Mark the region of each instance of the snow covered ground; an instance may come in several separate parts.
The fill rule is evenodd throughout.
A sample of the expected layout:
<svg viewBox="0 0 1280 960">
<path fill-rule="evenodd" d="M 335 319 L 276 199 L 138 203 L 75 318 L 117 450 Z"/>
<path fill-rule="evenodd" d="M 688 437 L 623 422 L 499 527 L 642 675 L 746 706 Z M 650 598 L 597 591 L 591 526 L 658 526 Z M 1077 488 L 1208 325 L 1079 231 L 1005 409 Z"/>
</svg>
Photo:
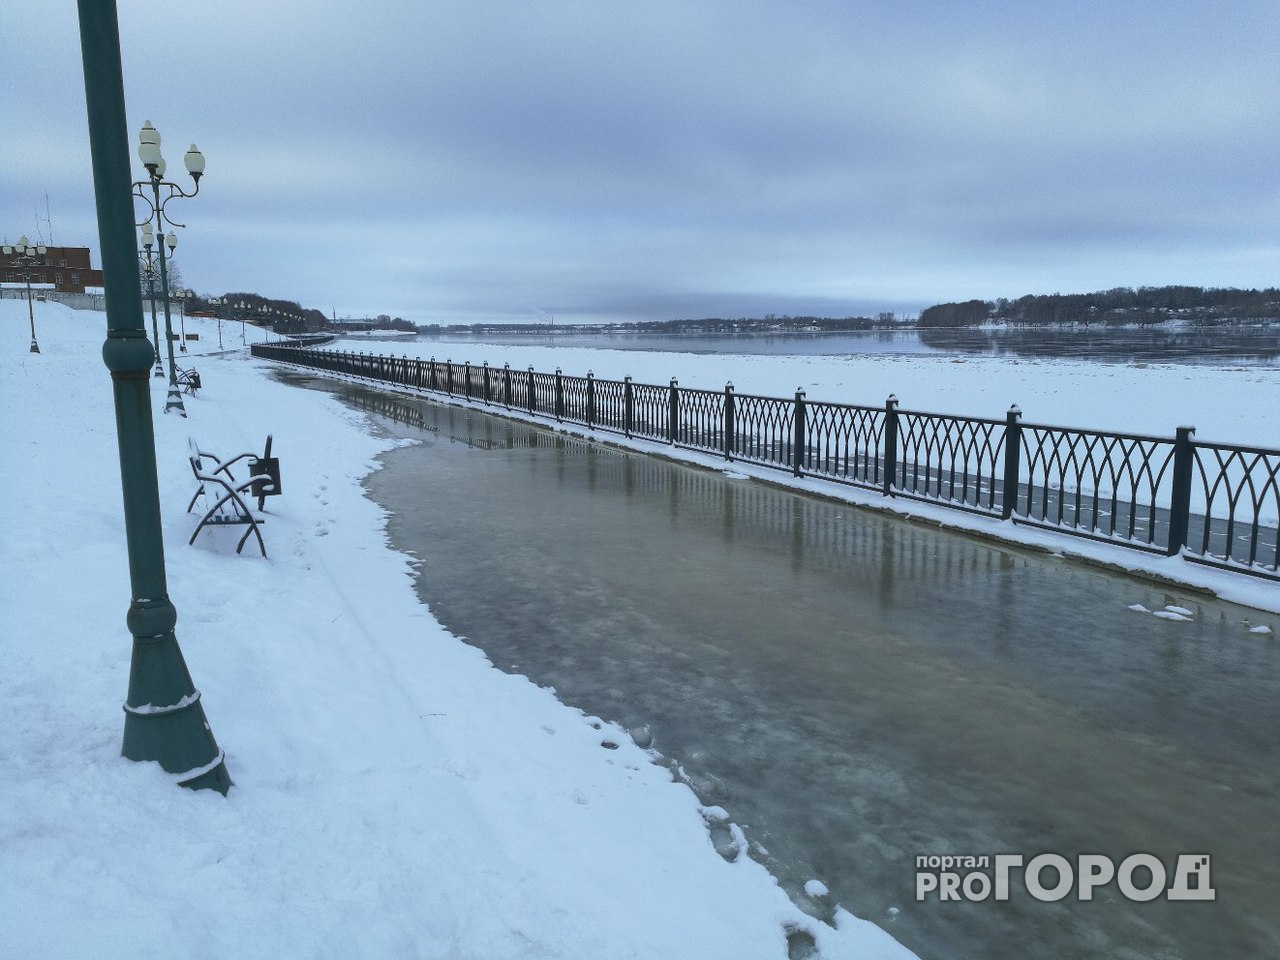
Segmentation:
<svg viewBox="0 0 1280 960">
<path fill-rule="evenodd" d="M 204 390 L 186 401 L 189 419 L 162 415 L 165 381 L 152 381 L 169 588 L 179 615 L 178 637 L 236 785 L 229 796 L 178 789 L 158 767 L 119 757 L 131 641 L 123 620 L 129 598 L 111 387 L 100 357 L 105 317 L 37 303 L 38 355 L 29 354 L 25 301 L 0 300 L 0 512 L 0 784 L 0 958 L 410 958 L 784 958 L 789 930 L 808 931 L 826 958 L 892 958 L 912 956 L 877 927 L 838 909 L 831 927 L 795 907 L 762 866 L 741 855 L 731 863 L 715 851 L 705 811 L 688 788 L 622 731 L 560 704 L 551 692 L 492 668 L 480 652 L 444 632 L 413 594 L 409 558 L 388 548 L 383 513 L 358 486 L 390 441 L 370 437 L 361 417 L 328 398 L 278 384 L 240 351 L 216 356 L 216 324 L 193 319 Z M 268 432 L 282 461 L 284 495 L 269 502 L 268 560 L 234 554 L 235 530 L 207 531 L 189 547 L 187 436 L 225 454 L 259 449 Z M 238 329 L 227 323 L 223 340 L 239 342 Z"/>
</svg>

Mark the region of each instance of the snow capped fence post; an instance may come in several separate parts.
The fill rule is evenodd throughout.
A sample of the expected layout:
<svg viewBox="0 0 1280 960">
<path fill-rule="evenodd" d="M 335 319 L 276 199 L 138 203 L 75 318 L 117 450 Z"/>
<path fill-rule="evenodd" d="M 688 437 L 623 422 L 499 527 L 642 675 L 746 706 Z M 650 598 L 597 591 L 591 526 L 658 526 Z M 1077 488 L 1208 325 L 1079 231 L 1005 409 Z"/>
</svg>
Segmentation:
<svg viewBox="0 0 1280 960">
<path fill-rule="evenodd" d="M 803 476 L 803 460 L 806 441 L 806 411 L 805 392 L 802 388 L 798 388 L 795 394 L 793 422 L 794 432 L 792 456 L 792 465 L 793 475 L 797 477 Z"/>
<path fill-rule="evenodd" d="M 564 412 L 564 397 L 561 368 L 557 367 L 554 376 L 555 395 L 554 400 L 554 415 L 558 422 L 562 420 Z"/>
<path fill-rule="evenodd" d="M 586 379 L 586 420 L 587 426 L 593 428 L 595 423 L 595 384 L 593 371 L 589 370 Z"/>
<path fill-rule="evenodd" d="M 1018 498 L 1021 444 L 1020 408 L 1016 404 L 1011 406 L 1006 416 L 1006 426 L 1003 444 L 1004 458 L 1004 466 L 1001 497 L 1001 519 L 1011 519 Z"/>
<path fill-rule="evenodd" d="M 731 381 L 725 385 L 725 394 L 723 410 L 724 421 L 723 428 L 723 452 L 726 460 L 732 461 L 735 442 L 735 406 L 734 387 Z"/>
<path fill-rule="evenodd" d="M 899 401 L 896 395 L 891 395 L 886 399 L 885 410 L 885 420 L 883 433 L 884 441 L 884 449 L 883 453 L 884 469 L 882 492 L 885 496 L 892 496 L 891 490 L 897 468 L 898 426 L 897 406 Z"/>
<path fill-rule="evenodd" d="M 491 383 L 489 366 L 486 359 L 483 363 L 482 378 L 483 400 L 486 405 L 491 401 Z"/>
<path fill-rule="evenodd" d="M 673 377 L 670 382 L 668 420 L 668 439 L 671 444 L 676 444 L 679 430 L 679 404 L 678 381 Z"/>
<path fill-rule="evenodd" d="M 504 384 L 504 404 L 507 409 L 510 409 L 512 405 L 512 385 L 511 372 L 509 363 L 504 363 L 504 372 L 503 376 Z"/>
<path fill-rule="evenodd" d="M 453 396 L 453 366 L 450 358 L 447 358 L 445 363 L 446 381 L 446 392 L 448 396 Z"/>
<path fill-rule="evenodd" d="M 1174 449 L 1169 531 L 1167 554 L 1171 556 L 1177 554 L 1187 544 L 1194 455 L 1192 440 L 1195 427 L 1181 426 L 1176 429 Z M 1206 516 L 1210 513 L 1206 505 Z"/>
<path fill-rule="evenodd" d="M 471 399 L 471 367 L 469 361 L 464 361 L 463 382 L 464 397 L 469 400 Z"/>
<path fill-rule="evenodd" d="M 631 438 L 634 427 L 634 395 L 632 382 L 632 378 L 628 375 L 624 377 L 624 433 L 626 437 Z"/>
<path fill-rule="evenodd" d="M 534 367 L 531 364 L 528 368 L 527 395 L 528 409 L 531 414 L 536 413 L 536 387 Z"/>
</svg>

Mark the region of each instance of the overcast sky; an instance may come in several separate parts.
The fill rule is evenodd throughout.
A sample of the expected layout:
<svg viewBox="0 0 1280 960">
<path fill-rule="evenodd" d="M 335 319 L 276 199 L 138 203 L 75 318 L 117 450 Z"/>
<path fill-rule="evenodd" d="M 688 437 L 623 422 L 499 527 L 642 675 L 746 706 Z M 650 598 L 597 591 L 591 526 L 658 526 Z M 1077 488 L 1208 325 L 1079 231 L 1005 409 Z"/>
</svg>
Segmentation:
<svg viewBox="0 0 1280 960">
<path fill-rule="evenodd" d="M 186 284 L 207 295 L 247 289 L 349 317 L 385 313 L 421 322 L 624 319 L 910 311 L 941 301 L 1177 283 L 1250 287 L 1280 285 L 1280 9 L 1275 0 L 990 0 L 704 0 L 627 2 L 432 0 L 147 2 L 119 0 L 130 139 L 147 118 L 160 130 L 171 178 L 187 182 L 180 156 L 193 140 L 209 161 L 199 197 L 169 207 L 182 223 L 177 258 Z M 0 237 L 41 234 L 61 245 L 90 245 L 99 263 L 76 7 L 70 0 L 6 3 L 0 26 L 5 102 L 0 140 Z"/>
</svg>

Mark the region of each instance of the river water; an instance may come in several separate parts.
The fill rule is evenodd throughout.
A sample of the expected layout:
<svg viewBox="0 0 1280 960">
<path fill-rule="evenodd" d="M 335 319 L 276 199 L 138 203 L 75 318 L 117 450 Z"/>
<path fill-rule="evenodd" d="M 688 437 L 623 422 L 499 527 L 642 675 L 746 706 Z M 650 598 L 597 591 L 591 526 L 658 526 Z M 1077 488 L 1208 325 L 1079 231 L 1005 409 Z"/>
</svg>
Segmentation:
<svg viewBox="0 0 1280 960">
<path fill-rule="evenodd" d="M 487 332 L 483 334 L 436 334 L 429 339 L 446 341 L 712 354 L 721 353 L 760 355 L 942 355 L 966 357 L 1015 357 L 1088 360 L 1105 363 L 1164 362 L 1186 365 L 1273 365 L 1280 362 L 1280 325 L 1257 326 L 1113 328 L 990 328 L 857 331 L 853 332 L 779 333 L 764 332 L 659 334 L 647 333 L 556 331 L 549 326 L 545 334 Z"/>
<path fill-rule="evenodd" d="M 1280 755 L 1280 651 L 1274 637 L 1249 634 L 1250 625 L 1276 620 L 1248 610 L 719 473 L 699 470 L 461 408 L 283 372 L 289 382 L 334 392 L 390 434 L 420 441 L 392 451 L 366 485 L 390 513 L 391 542 L 417 556 L 417 588 L 437 619 L 504 669 L 553 687 L 562 701 L 630 728 L 648 727 L 664 762 L 677 765 L 705 803 L 724 806 L 780 882 L 804 906 L 804 881 L 820 878 L 842 906 L 879 924 L 925 958 L 1248 958 L 1280 955 L 1280 803 L 1276 794 Z M 1215 902 L 1133 902 L 1108 885 L 1091 902 L 1034 900 L 1016 882 L 1008 902 L 916 902 L 916 855 L 1046 853 L 1156 854 L 1171 870 L 1178 854 L 1211 854 Z M 1135 603 L 1156 611 L 1172 603 L 1193 610 L 1192 622 L 1164 620 L 1128 609 Z"/>
</svg>

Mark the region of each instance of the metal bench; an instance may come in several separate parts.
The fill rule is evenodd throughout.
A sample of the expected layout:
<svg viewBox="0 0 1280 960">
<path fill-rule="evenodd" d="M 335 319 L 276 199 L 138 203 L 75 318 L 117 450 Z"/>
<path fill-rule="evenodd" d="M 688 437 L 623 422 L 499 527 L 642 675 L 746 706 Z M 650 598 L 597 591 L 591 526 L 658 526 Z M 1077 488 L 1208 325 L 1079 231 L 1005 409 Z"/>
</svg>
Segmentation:
<svg viewBox="0 0 1280 960">
<path fill-rule="evenodd" d="M 243 453 L 225 461 L 213 454 L 203 450 L 192 438 L 188 440 L 190 466 L 199 485 L 187 508 L 189 514 L 203 496 L 207 509 L 192 534 L 188 544 L 193 544 L 201 530 L 207 526 L 244 525 L 248 527 L 237 546 L 238 555 L 251 534 L 256 537 L 262 556 L 266 557 L 265 545 L 259 527 L 266 519 L 255 515 L 244 500 L 256 498 L 259 513 L 263 510 L 265 498 L 281 494 L 280 468 L 278 458 L 271 457 L 272 437 L 268 435 L 263 454 Z M 230 468 L 241 461 L 246 461 L 247 479 L 238 481 Z"/>
<path fill-rule="evenodd" d="M 194 369 L 184 369 L 175 365 L 175 379 L 178 386 L 182 391 L 189 395 L 194 396 L 195 392 L 202 387 L 201 380 L 198 371 Z"/>
</svg>

